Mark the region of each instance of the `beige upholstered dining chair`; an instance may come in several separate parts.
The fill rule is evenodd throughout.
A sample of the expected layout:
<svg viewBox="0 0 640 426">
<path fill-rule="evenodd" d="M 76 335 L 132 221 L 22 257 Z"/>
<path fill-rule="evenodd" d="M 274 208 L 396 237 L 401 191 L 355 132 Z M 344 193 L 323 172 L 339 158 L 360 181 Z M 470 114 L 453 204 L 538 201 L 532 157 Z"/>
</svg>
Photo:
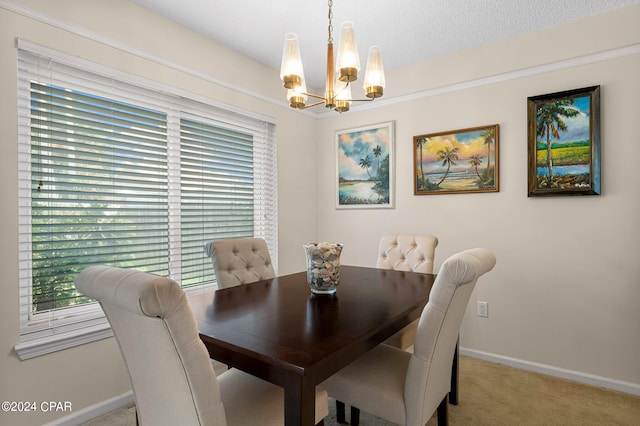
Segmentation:
<svg viewBox="0 0 640 426">
<path fill-rule="evenodd" d="M 382 236 L 379 245 L 376 267 L 382 269 L 386 269 L 424 273 L 433 273 L 435 249 L 438 244 L 438 240 L 435 236 L 423 235 L 403 235 L 391 234 Z M 417 320 L 402 329 L 384 342 L 386 344 L 397 347 L 401 349 L 407 349 L 412 345 L 415 337 L 418 322 Z"/>
<path fill-rule="evenodd" d="M 208 352 L 199 337 L 197 325 L 184 292 L 175 281 L 151 274 L 104 266 L 86 268 L 75 280 L 77 289 L 82 293 L 99 301 L 109 321 L 125 362 L 133 390 L 139 424 L 145 425 L 284 425 L 284 397 L 282 388 L 233 368 L 216 377 Z M 328 412 L 328 400 L 326 391 L 316 389 L 316 421 L 321 425 Z"/>
<path fill-rule="evenodd" d="M 447 425 L 447 396 L 450 390 L 452 361 L 460 326 L 471 294 L 479 277 L 492 269 L 496 261 L 493 254 L 484 249 L 471 249 L 451 256 L 442 265 L 429 296 L 429 300 L 421 315 L 412 353 L 387 345 L 379 345 L 320 384 L 328 392 L 330 397 L 356 406 L 365 411 L 399 425 L 424 426 L 437 409 L 438 425 Z"/>
<path fill-rule="evenodd" d="M 438 244 L 438 240 L 435 236 L 423 235 L 393 234 L 382 235 L 379 243 L 376 263 L 376 267 L 381 269 L 407 271 L 422 273 L 433 273 L 435 249 Z M 413 344 L 418 324 L 418 320 L 409 324 L 389 338 L 383 343 L 405 350 Z M 336 413 L 338 421 L 344 421 L 346 408 L 342 401 L 337 401 Z M 357 407 L 351 407 L 351 422 L 357 424 L 359 416 L 359 411 Z"/>
<path fill-rule="evenodd" d="M 205 245 L 205 252 L 212 260 L 219 288 L 225 288 L 258 281 L 275 277 L 275 273 L 265 240 L 261 238 L 239 238 L 211 241 Z"/>
</svg>

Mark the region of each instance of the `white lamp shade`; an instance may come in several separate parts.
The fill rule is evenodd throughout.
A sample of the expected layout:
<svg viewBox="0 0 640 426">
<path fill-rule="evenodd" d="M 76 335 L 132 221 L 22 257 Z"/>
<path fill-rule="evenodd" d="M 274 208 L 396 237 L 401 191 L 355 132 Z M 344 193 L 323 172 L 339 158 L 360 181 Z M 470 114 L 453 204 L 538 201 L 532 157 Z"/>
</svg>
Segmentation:
<svg viewBox="0 0 640 426">
<path fill-rule="evenodd" d="M 364 88 L 378 86 L 385 88 L 385 79 L 381 51 L 379 46 L 370 46 L 366 70 L 363 85 Z"/>
<path fill-rule="evenodd" d="M 336 64 L 336 70 L 338 71 L 351 68 L 355 69 L 359 71 L 361 67 L 355 38 L 353 21 L 346 21 L 341 24 L 341 38 L 339 42 L 337 59 Z"/>
<path fill-rule="evenodd" d="M 349 101 L 352 99 L 351 88 L 352 87 L 345 82 L 343 82 L 338 80 L 336 83 L 336 100 Z"/>
<path fill-rule="evenodd" d="M 284 82 L 285 76 L 295 76 L 299 77 L 299 80 L 304 80 L 304 76 L 297 35 L 293 33 L 287 33 L 285 36 L 285 41 L 283 51 L 280 75 L 280 77 Z"/>
<path fill-rule="evenodd" d="M 349 110 L 351 103 L 351 87 L 348 83 L 344 81 L 338 80 L 336 84 L 335 110 L 341 113 Z"/>
</svg>

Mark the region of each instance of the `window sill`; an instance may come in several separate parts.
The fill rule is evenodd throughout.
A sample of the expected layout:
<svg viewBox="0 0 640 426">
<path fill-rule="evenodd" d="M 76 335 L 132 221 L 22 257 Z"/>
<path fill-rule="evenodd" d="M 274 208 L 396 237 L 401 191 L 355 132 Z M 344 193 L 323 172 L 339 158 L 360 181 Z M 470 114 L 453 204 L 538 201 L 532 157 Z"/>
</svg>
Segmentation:
<svg viewBox="0 0 640 426">
<path fill-rule="evenodd" d="M 52 335 L 45 337 L 39 337 L 21 341 L 20 343 L 16 344 L 14 348 L 20 359 L 25 360 L 83 344 L 107 338 L 113 336 L 109 323 L 105 319 L 104 323 L 81 329 Z"/>
<path fill-rule="evenodd" d="M 53 320 L 62 323 L 53 328 L 46 325 L 49 321 L 43 321 L 40 325 L 35 322 L 22 331 L 21 340 L 14 348 L 20 359 L 25 360 L 111 337 L 113 334 L 108 321 L 98 303 L 94 303 L 84 307 L 79 307 L 83 312 L 82 317 L 70 315 L 68 319 L 60 317 Z M 218 288 L 213 283 L 184 289 L 188 298 L 202 293 L 211 294 Z"/>
</svg>

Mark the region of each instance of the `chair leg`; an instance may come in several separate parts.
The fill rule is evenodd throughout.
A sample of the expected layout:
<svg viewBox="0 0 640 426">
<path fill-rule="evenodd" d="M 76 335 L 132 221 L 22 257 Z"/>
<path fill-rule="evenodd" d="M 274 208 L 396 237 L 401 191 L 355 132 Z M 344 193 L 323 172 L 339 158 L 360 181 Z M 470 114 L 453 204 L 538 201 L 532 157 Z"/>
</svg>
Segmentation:
<svg viewBox="0 0 640 426">
<path fill-rule="evenodd" d="M 351 425 L 354 426 L 359 426 L 360 409 L 356 407 L 352 406 L 351 405 L 350 415 L 351 421 Z"/>
<path fill-rule="evenodd" d="M 448 398 L 446 394 L 445 396 L 439 405 L 437 409 L 437 422 L 438 426 L 448 426 Z"/>
<path fill-rule="evenodd" d="M 343 402 L 339 401 L 336 400 L 336 419 L 339 424 L 344 424 L 346 419 L 345 412 L 345 405 Z"/>
<path fill-rule="evenodd" d="M 449 393 L 449 403 L 453 405 L 458 405 L 459 399 L 459 336 L 456 344 L 453 359 L 452 367 L 451 382 L 451 389 Z"/>
<path fill-rule="evenodd" d="M 346 423 L 346 408 L 344 403 L 336 400 L 336 419 L 337 423 L 342 424 Z M 353 426 L 358 426 L 359 424 L 360 411 L 357 407 L 351 406 L 350 413 L 350 424 Z"/>
</svg>

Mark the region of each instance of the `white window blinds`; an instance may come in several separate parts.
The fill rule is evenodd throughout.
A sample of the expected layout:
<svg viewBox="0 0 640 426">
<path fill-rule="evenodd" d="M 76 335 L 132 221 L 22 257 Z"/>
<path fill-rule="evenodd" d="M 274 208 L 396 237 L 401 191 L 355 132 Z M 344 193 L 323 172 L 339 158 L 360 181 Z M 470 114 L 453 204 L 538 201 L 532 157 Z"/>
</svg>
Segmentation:
<svg viewBox="0 0 640 426">
<path fill-rule="evenodd" d="M 75 305 L 88 301 L 76 292 L 73 283 L 76 275 L 89 265 L 102 264 L 168 275 L 167 148 L 166 114 L 64 88 L 31 81 L 31 225 L 32 311 L 36 313 Z"/>
<path fill-rule="evenodd" d="M 91 265 L 100 264 L 140 270 L 174 278 L 185 287 L 212 284 L 215 280 L 211 262 L 204 252 L 204 243 L 214 239 L 257 236 L 265 238 L 277 266 L 276 158 L 273 124 L 213 105 L 202 99 L 190 99 L 182 93 L 174 94 L 149 82 L 20 41 L 18 70 L 19 84 L 19 197 L 21 341 L 15 348 L 23 359 L 110 335 L 108 325 L 97 305 L 76 291 L 73 282 L 78 272 Z"/>
</svg>

